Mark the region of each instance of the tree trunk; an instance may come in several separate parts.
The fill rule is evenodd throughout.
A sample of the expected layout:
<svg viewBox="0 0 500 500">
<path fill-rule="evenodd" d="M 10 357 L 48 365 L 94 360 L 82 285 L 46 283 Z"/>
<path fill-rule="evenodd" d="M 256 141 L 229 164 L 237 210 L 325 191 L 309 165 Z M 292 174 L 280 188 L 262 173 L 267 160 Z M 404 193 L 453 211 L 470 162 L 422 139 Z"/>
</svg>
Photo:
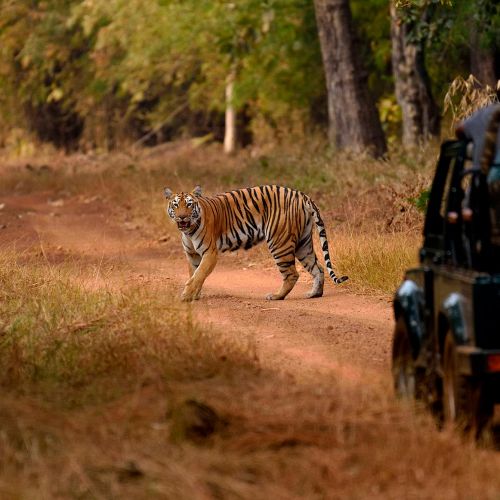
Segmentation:
<svg viewBox="0 0 500 500">
<path fill-rule="evenodd" d="M 224 151 L 226 154 L 230 154 L 234 152 L 236 148 L 236 113 L 233 102 L 234 96 L 234 84 L 235 76 L 233 71 L 227 78 L 225 96 L 226 100 L 225 121 L 224 147 Z"/>
<path fill-rule="evenodd" d="M 375 104 L 368 88 L 368 74 L 361 63 L 359 47 L 355 35 L 350 7 L 348 0 L 314 0 L 327 88 L 330 142 L 340 150 L 349 150 L 355 152 L 368 152 L 375 156 L 382 156 L 386 151 L 386 143 Z"/>
<path fill-rule="evenodd" d="M 495 35 L 495 23 L 493 20 L 498 16 L 497 5 L 499 0 L 480 0 L 482 1 L 473 3 L 474 7 L 469 7 L 470 14 L 466 25 L 469 35 L 469 45 L 470 71 L 475 78 L 480 82 L 483 87 L 489 85 L 492 89 L 496 89 L 498 77 L 498 71 L 500 67 L 497 67 L 498 61 L 498 44 L 493 40 L 497 39 Z"/>
<path fill-rule="evenodd" d="M 391 18 L 392 66 L 395 83 L 395 94 L 402 111 L 402 141 L 404 146 L 410 147 L 418 145 L 432 137 L 439 135 L 440 127 L 440 117 L 438 108 L 434 100 L 427 71 L 425 67 L 424 46 L 424 41 L 412 41 L 410 37 L 412 27 L 401 19 L 393 1 L 390 6 Z"/>
<path fill-rule="evenodd" d="M 470 56 L 470 66 L 471 72 L 478 81 L 484 86 L 489 85 L 491 88 L 496 89 L 497 81 L 495 70 L 495 54 L 493 50 L 489 50 L 481 46 L 479 38 L 480 36 L 479 27 L 474 23 L 469 32 Z"/>
</svg>

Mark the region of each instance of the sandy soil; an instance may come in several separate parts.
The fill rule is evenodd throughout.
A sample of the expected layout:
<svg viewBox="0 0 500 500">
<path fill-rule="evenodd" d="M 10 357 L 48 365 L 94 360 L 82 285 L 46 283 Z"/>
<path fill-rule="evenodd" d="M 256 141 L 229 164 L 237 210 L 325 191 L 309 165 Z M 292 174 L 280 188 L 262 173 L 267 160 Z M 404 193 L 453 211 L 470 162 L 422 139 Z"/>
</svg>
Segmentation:
<svg viewBox="0 0 500 500">
<path fill-rule="evenodd" d="M 264 300 L 265 294 L 279 287 L 280 276 L 271 259 L 261 247 L 247 252 L 222 254 L 214 271 L 205 283 L 201 299 L 190 306 L 198 321 L 211 324 L 225 336 L 246 336 L 256 347 L 256 353 L 262 364 L 284 372 L 296 379 L 324 376 L 333 369 L 352 382 L 381 380 L 389 384 L 390 347 L 393 324 L 389 298 L 360 296 L 349 292 L 349 283 L 337 286 L 328 281 L 323 298 L 306 300 L 304 296 L 310 285 L 308 274 L 303 272 L 295 288 L 285 301 L 273 302 Z M 165 239 L 149 233 L 131 218 L 126 209 L 113 209 L 99 197 L 56 197 L 48 192 L 3 198 L 0 213 L 0 246 L 15 248 L 17 252 L 38 252 L 51 262 L 60 262 L 69 258 L 84 262 L 83 269 L 98 280 L 109 282 L 126 274 L 127 280 L 165 289 L 179 295 L 187 275 L 187 268 L 177 235 L 169 232 Z M 98 274 L 102 263 L 106 263 L 106 274 Z"/>
</svg>

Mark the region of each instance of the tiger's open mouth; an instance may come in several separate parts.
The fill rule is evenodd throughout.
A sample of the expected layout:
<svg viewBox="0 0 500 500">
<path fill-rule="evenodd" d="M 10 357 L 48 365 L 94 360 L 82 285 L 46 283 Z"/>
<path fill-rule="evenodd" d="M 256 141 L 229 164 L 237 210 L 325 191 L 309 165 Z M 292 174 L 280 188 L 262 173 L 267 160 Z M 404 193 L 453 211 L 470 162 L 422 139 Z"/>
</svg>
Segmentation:
<svg viewBox="0 0 500 500">
<path fill-rule="evenodd" d="M 190 228 L 191 222 L 189 221 L 179 221 L 178 223 L 177 221 L 178 228 L 181 230 L 185 230 Z"/>
</svg>

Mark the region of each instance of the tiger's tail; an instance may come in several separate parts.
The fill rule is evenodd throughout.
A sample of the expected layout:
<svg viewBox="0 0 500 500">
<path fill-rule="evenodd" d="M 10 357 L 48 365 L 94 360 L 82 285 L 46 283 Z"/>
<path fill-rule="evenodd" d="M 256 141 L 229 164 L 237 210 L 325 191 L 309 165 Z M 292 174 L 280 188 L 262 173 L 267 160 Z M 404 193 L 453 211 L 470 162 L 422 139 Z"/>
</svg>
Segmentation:
<svg viewBox="0 0 500 500">
<path fill-rule="evenodd" d="M 339 284 L 347 280 L 348 280 L 348 276 L 337 277 L 333 269 L 333 268 L 329 253 L 328 242 L 325 227 L 318 208 L 314 202 L 309 198 L 308 202 L 310 202 L 315 223 L 319 234 L 320 242 L 323 253 L 326 266 L 329 274 L 331 278 L 335 284 Z"/>
</svg>

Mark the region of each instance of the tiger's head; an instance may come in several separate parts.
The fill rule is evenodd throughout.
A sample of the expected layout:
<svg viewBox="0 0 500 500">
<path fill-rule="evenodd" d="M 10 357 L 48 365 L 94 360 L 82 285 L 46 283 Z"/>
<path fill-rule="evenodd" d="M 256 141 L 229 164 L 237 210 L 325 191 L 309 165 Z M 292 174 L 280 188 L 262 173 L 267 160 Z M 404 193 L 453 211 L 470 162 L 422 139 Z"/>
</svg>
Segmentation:
<svg viewBox="0 0 500 500">
<path fill-rule="evenodd" d="M 201 216 L 201 213 L 198 201 L 198 197 L 200 197 L 202 192 L 200 186 L 196 186 L 191 193 L 174 193 L 168 188 L 164 188 L 164 193 L 165 197 L 168 201 L 167 208 L 167 215 L 176 223 L 179 230 L 185 233 L 189 233 L 194 225 L 197 223 Z"/>
</svg>

